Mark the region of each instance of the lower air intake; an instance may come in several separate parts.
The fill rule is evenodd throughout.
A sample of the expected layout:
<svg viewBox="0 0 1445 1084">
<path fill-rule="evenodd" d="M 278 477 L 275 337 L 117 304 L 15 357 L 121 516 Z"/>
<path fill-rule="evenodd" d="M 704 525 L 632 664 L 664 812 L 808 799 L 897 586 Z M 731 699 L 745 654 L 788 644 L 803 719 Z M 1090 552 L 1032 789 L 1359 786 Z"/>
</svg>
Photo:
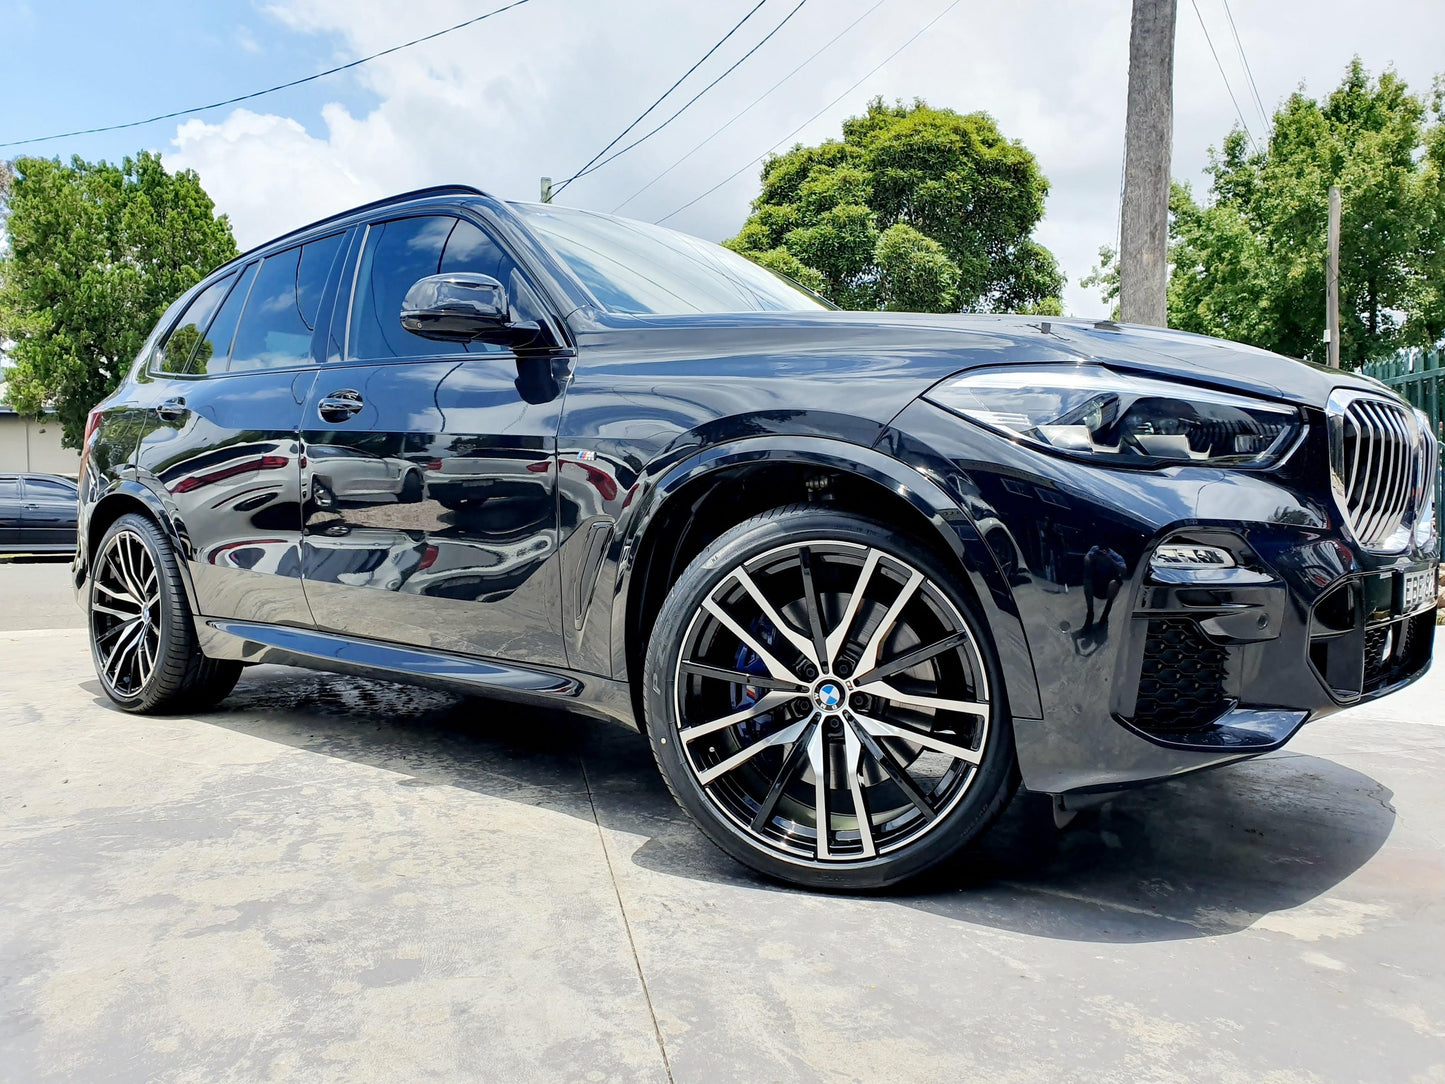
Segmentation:
<svg viewBox="0 0 1445 1084">
<path fill-rule="evenodd" d="M 1144 655 L 1133 723 L 1140 729 L 1161 734 L 1168 734 L 1196 730 L 1216 720 L 1229 706 L 1224 690 L 1226 651 L 1204 635 L 1196 621 L 1186 618 L 1161 618 L 1148 621 Z"/>
</svg>

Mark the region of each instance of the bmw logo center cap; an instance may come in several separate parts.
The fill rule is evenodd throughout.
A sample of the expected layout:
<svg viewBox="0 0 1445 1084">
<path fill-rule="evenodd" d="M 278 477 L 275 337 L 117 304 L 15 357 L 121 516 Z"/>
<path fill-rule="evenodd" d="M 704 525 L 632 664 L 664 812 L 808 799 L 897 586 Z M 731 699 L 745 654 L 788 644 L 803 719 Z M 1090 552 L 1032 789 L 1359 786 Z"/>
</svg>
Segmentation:
<svg viewBox="0 0 1445 1084">
<path fill-rule="evenodd" d="M 842 702 L 842 690 L 835 682 L 827 681 L 818 686 L 816 693 L 816 699 L 819 706 L 825 709 L 837 708 Z"/>
</svg>

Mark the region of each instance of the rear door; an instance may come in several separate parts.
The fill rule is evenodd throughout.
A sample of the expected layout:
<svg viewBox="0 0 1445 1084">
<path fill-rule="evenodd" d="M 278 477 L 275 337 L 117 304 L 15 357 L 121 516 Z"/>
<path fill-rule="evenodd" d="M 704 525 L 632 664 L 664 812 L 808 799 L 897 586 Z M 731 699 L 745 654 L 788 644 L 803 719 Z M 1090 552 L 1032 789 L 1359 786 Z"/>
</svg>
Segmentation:
<svg viewBox="0 0 1445 1084">
<path fill-rule="evenodd" d="M 14 475 L 0 475 L 0 547 L 11 548 L 20 545 L 22 504 L 19 478 Z"/>
<path fill-rule="evenodd" d="M 150 366 L 151 425 L 136 453 L 142 475 L 164 498 L 184 539 L 198 607 L 202 615 L 304 626 L 311 624 L 300 579 L 300 486 L 299 433 L 301 411 L 317 375 L 316 321 L 332 287 L 348 235 L 344 230 L 265 255 L 202 291 L 161 344 Z"/>
<path fill-rule="evenodd" d="M 403 296 L 419 278 L 452 270 L 490 274 L 508 287 L 515 317 L 548 319 L 522 269 L 480 224 L 460 215 L 433 213 L 372 222 L 356 247 L 353 298 L 339 297 L 332 319 L 331 351 L 303 413 L 305 538 L 303 568 L 308 604 L 320 629 L 462 653 L 562 665 L 554 456 L 563 382 L 555 378 L 553 358 L 519 358 L 505 346 L 436 342 L 407 332 L 398 321 Z"/>
<path fill-rule="evenodd" d="M 76 487 L 63 479 L 28 476 L 22 479 L 23 498 L 21 519 L 22 529 L 30 544 L 49 547 L 75 544 L 78 508 Z"/>
</svg>

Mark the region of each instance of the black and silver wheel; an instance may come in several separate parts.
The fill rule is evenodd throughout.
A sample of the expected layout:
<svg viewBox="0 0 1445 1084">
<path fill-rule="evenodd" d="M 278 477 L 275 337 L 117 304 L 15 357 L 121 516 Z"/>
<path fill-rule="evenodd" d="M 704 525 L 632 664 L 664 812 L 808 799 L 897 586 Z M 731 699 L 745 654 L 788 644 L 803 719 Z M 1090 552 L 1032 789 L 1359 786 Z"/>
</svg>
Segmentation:
<svg viewBox="0 0 1445 1084">
<path fill-rule="evenodd" d="M 769 512 L 725 533 L 703 552 L 674 585 L 660 615 L 647 657 L 648 730 L 660 768 L 677 798 L 713 841 L 742 862 L 779 879 L 816 887 L 867 888 L 898 882 L 946 859 L 986 828 L 1004 807 L 1015 785 L 1012 736 L 990 643 L 970 599 L 952 583 L 928 549 L 881 525 L 838 512 L 800 507 Z"/>
<path fill-rule="evenodd" d="M 242 668 L 239 663 L 205 658 L 198 646 L 175 557 L 159 527 L 145 516 L 132 513 L 120 517 L 103 536 L 92 563 L 88 602 L 90 645 L 97 674 L 108 696 L 126 710 L 140 712 L 199 709 L 210 706 L 231 692 Z"/>
</svg>

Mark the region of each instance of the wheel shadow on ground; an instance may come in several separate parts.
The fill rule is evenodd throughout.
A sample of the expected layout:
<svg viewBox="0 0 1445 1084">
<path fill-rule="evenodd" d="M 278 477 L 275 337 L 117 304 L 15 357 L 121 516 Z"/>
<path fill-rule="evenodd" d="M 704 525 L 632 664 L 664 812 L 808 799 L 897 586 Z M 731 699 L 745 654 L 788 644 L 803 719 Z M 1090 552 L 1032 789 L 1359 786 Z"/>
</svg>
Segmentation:
<svg viewBox="0 0 1445 1084">
<path fill-rule="evenodd" d="M 1058 832 L 1044 800 L 1022 794 L 988 834 L 942 871 L 873 899 L 973 924 L 1049 938 L 1116 943 L 1173 940 L 1238 932 L 1274 912 L 1301 906 L 1332 889 L 1377 853 L 1394 827 L 1393 792 L 1365 774 L 1321 758 L 1286 752 L 1128 793 Z M 202 717 L 206 724 L 396 773 L 401 786 L 451 786 L 569 814 L 644 840 L 630 856 L 635 865 L 661 874 L 764 891 L 796 892 L 758 877 L 713 847 L 680 811 L 662 783 L 645 739 L 619 724 L 376 681 L 262 666 L 249 671 L 221 709 Z M 98 683 L 85 686 L 107 708 Z"/>
</svg>

